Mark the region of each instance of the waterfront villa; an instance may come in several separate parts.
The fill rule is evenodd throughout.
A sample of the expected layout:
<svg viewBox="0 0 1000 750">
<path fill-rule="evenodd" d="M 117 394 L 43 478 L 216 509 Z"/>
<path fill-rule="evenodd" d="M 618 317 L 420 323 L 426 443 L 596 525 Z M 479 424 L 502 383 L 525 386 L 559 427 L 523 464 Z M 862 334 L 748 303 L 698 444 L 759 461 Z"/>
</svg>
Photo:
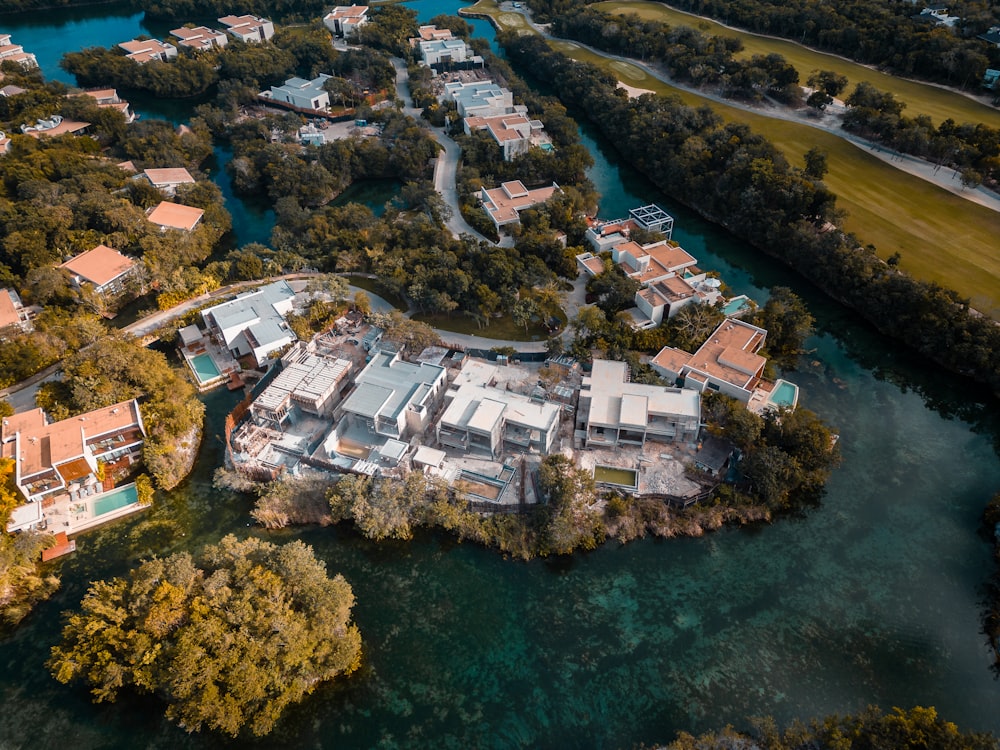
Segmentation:
<svg viewBox="0 0 1000 750">
<path fill-rule="evenodd" d="M 504 450 L 515 452 L 531 452 L 546 455 L 554 449 L 560 424 L 561 406 L 494 386 L 499 366 L 477 362 L 468 362 L 456 380 L 445 394 L 445 409 L 437 424 L 436 433 L 438 443 L 442 446 L 485 455 L 496 460 Z"/>
<path fill-rule="evenodd" d="M 14 483 L 27 502 L 13 511 L 7 529 L 13 531 L 37 527 L 44 522 L 47 510 L 61 502 L 84 501 L 114 487 L 110 474 L 116 469 L 126 469 L 138 461 L 145 434 L 144 426 L 137 401 L 132 399 L 51 424 L 40 407 L 3 418 L 0 433 L 2 456 L 14 460 Z"/>
<path fill-rule="evenodd" d="M 548 187 L 528 190 L 521 181 L 510 181 L 501 184 L 498 188 L 490 189 L 482 188 L 480 198 L 484 209 L 497 228 L 518 222 L 520 212 L 545 203 L 550 198 L 559 190 L 559 186 L 555 183 Z"/>
<path fill-rule="evenodd" d="M 180 45 L 196 51 L 207 51 L 217 48 L 225 47 L 228 43 L 228 39 L 225 33 L 202 26 L 196 27 L 182 27 L 171 30 L 171 34 L 178 39 Z"/>
<path fill-rule="evenodd" d="M 119 98 L 116 88 L 106 89 L 90 90 L 71 95 L 74 96 L 84 96 L 89 97 L 94 100 L 99 108 L 103 108 L 114 109 L 122 113 L 127 123 L 132 123 L 136 119 L 135 114 L 131 111 L 129 102 Z"/>
<path fill-rule="evenodd" d="M 168 196 L 172 196 L 176 193 L 176 189 L 183 184 L 195 184 L 195 180 L 186 168 L 157 168 L 157 169 L 145 169 L 142 174 L 150 184 Z"/>
<path fill-rule="evenodd" d="M 246 43 L 254 43 L 268 40 L 272 38 L 275 31 L 273 23 L 269 20 L 251 15 L 228 15 L 217 19 L 219 23 L 227 27 L 227 32 L 239 41 Z"/>
<path fill-rule="evenodd" d="M 623 362 L 594 359 L 591 373 L 583 379 L 577 414 L 577 443 L 586 448 L 600 447 L 641 446 L 650 441 L 688 443 L 696 442 L 700 426 L 700 394 L 680 388 L 634 383 L 630 381 L 628 365 Z"/>
<path fill-rule="evenodd" d="M 74 283 L 78 288 L 89 286 L 96 294 L 107 297 L 122 293 L 128 280 L 135 275 L 136 266 L 134 261 L 111 248 L 101 244 L 90 250 L 73 257 L 59 266 L 70 272 Z"/>
<path fill-rule="evenodd" d="M 527 108 L 523 105 L 517 106 L 513 105 L 513 95 L 511 91 L 490 81 L 481 81 L 465 83 L 456 81 L 445 84 L 442 101 L 451 100 L 455 102 L 460 117 L 476 116 L 481 117 L 494 117 L 510 114 L 527 114 Z"/>
<path fill-rule="evenodd" d="M 0 62 L 16 62 L 26 69 L 30 69 L 38 67 L 35 55 L 31 53 L 25 52 L 22 46 L 12 43 L 12 39 L 10 34 L 0 34 Z"/>
<path fill-rule="evenodd" d="M 447 380 L 444 366 L 422 363 L 412 363 L 402 360 L 400 352 L 377 351 L 355 380 L 355 388 L 345 400 L 339 412 L 338 432 L 347 432 L 353 428 L 372 440 L 378 437 L 404 440 L 426 429 L 443 394 Z"/>
<path fill-rule="evenodd" d="M 323 23 L 334 35 L 346 37 L 353 35 L 357 30 L 369 20 L 367 15 L 369 7 L 365 5 L 354 5 L 350 6 L 335 6 L 323 19 Z"/>
<path fill-rule="evenodd" d="M 277 103 L 288 105 L 295 108 L 320 112 L 328 110 L 330 106 L 330 93 L 324 89 L 324 83 L 333 76 L 321 73 L 315 79 L 307 80 L 296 77 L 289 79 L 282 86 L 271 86 L 269 91 L 260 93 L 262 97 Z"/>
<path fill-rule="evenodd" d="M 41 137 L 55 137 L 66 134 L 83 134 L 92 123 L 79 121 L 66 120 L 60 115 L 56 114 L 48 118 L 38 120 L 32 125 L 25 124 L 21 128 L 21 132 L 37 139 Z"/>
<path fill-rule="evenodd" d="M 482 62 L 482 58 L 475 55 L 473 50 L 462 39 L 448 39 L 420 40 L 418 44 L 418 49 L 422 65 L 430 67 L 438 65 L 446 65 L 451 63 Z"/>
<path fill-rule="evenodd" d="M 165 232 L 169 229 L 174 229 L 182 231 L 192 231 L 203 218 L 204 210 L 167 201 L 163 201 L 147 212 L 147 217 L 150 222 L 161 227 L 161 231 Z"/>
<path fill-rule="evenodd" d="M 200 313 L 208 331 L 220 341 L 234 358 L 251 355 L 258 366 L 266 361 L 270 354 L 295 341 L 296 337 L 285 321 L 285 317 L 293 308 L 294 293 L 286 281 L 278 281 L 255 290 L 237 295 L 234 299 L 206 309 Z"/>
<path fill-rule="evenodd" d="M 409 39 L 410 46 L 416 48 L 421 41 L 440 41 L 454 39 L 453 34 L 451 30 L 446 28 L 440 29 L 433 25 L 423 25 L 418 28 L 418 37 L 414 37 Z"/>
<path fill-rule="evenodd" d="M 177 48 L 173 45 L 156 39 L 136 40 L 119 43 L 119 47 L 126 52 L 126 57 L 139 64 L 144 64 L 151 61 L 159 61 L 166 62 L 178 56 Z"/>
</svg>

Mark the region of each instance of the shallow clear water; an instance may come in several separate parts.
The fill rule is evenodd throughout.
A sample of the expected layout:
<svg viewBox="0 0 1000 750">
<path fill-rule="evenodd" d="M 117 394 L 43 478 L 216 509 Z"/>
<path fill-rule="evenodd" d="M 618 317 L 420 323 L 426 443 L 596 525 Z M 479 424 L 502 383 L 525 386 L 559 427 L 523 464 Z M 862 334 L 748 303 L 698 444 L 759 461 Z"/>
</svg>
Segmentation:
<svg viewBox="0 0 1000 750">
<path fill-rule="evenodd" d="M 115 706 L 93 706 L 83 689 L 60 686 L 43 669 L 48 650 L 58 637 L 60 612 L 77 606 L 90 580 L 127 573 L 141 558 L 216 542 L 224 533 L 255 534 L 276 541 L 302 539 L 354 585 L 365 650 L 363 670 L 348 681 L 324 688 L 290 713 L 262 747 L 441 748 L 611 748 L 667 740 L 678 730 L 700 730 L 770 712 L 782 721 L 878 705 L 932 705 L 962 728 L 1000 730 L 1000 686 L 993 678 L 980 620 L 982 589 L 992 567 L 988 546 L 976 533 L 982 506 L 1000 486 L 998 404 L 974 388 L 929 369 L 923 361 L 886 341 L 791 273 L 671 202 L 616 158 L 607 143 L 583 129 L 597 162 L 590 175 L 604 194 L 601 214 L 618 217 L 634 206 L 656 201 L 677 218 L 675 238 L 734 289 L 762 303 L 770 286 L 787 284 L 804 298 L 817 319 L 817 332 L 790 378 L 800 386 L 800 403 L 819 413 L 839 431 L 844 458 L 818 508 L 759 528 L 721 531 L 702 538 L 613 545 L 565 560 L 518 563 L 440 535 L 421 534 L 413 542 L 376 546 L 358 538 L 348 528 L 304 529 L 266 535 L 250 526 L 249 499 L 211 489 L 211 470 L 221 462 L 222 418 L 239 397 L 222 390 L 205 396 L 210 420 L 198 465 L 191 479 L 143 513 L 79 537 L 77 553 L 56 563 L 64 588 L 0 645 L 0 748 L 52 747 L 71 739 L 77 748 L 210 748 L 236 745 L 216 736 L 189 736 L 156 717 L 162 708 L 152 699 L 127 698 Z M 418 0 L 423 20 L 456 5 Z"/>
</svg>

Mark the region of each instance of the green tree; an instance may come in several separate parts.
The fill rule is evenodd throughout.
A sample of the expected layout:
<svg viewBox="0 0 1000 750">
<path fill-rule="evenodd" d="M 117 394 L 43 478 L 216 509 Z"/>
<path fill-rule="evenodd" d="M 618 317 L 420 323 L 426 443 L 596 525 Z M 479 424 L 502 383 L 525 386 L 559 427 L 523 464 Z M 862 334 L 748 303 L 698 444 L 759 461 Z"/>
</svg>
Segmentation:
<svg viewBox="0 0 1000 750">
<path fill-rule="evenodd" d="M 123 688 L 160 695 L 167 704 L 166 716 L 191 732 L 207 728 L 235 736 L 247 732 L 260 737 L 269 733 L 285 708 L 311 693 L 319 683 L 353 672 L 360 664 L 361 640 L 358 628 L 349 621 L 354 599 L 350 585 L 339 574 L 331 578 L 309 547 L 297 541 L 281 546 L 251 538 L 241 541 L 230 535 L 204 550 L 197 560 L 187 553 L 146 561 L 124 578 L 93 582 L 78 612 L 68 613 L 60 644 L 53 648 L 48 667 L 59 682 L 83 681 L 90 686 L 94 702 L 115 701 Z"/>
</svg>

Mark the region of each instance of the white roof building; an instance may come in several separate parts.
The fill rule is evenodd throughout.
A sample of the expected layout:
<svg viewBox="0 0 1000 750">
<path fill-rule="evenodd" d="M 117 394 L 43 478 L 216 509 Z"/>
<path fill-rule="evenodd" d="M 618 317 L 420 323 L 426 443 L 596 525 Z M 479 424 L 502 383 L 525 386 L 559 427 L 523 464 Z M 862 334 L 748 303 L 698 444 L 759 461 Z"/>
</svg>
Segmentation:
<svg viewBox="0 0 1000 750">
<path fill-rule="evenodd" d="M 180 45 L 196 51 L 208 51 L 214 48 L 222 48 L 228 44 L 228 38 L 225 33 L 202 26 L 196 27 L 182 27 L 171 30 L 171 34 L 179 40 Z"/>
<path fill-rule="evenodd" d="M 515 108 L 512 92 L 499 86 L 491 81 L 481 81 L 468 83 L 456 82 L 446 83 L 443 98 L 455 101 L 458 109 L 459 116 L 464 117 L 472 116 L 491 117 L 515 113 L 526 114 L 527 108 L 522 105 Z"/>
<path fill-rule="evenodd" d="M 142 64 L 155 60 L 164 62 L 177 57 L 178 53 L 177 49 L 174 45 L 155 39 L 133 40 L 117 45 L 127 53 L 127 57 L 137 63 Z"/>
<path fill-rule="evenodd" d="M 259 365 L 272 353 L 297 339 L 283 317 L 292 310 L 294 293 L 285 281 L 278 281 L 254 291 L 242 293 L 234 299 L 202 311 L 202 317 L 209 331 L 218 337 L 235 357 L 253 355 Z"/>
<path fill-rule="evenodd" d="M 336 6 L 324 17 L 323 22 L 330 31 L 336 35 L 348 37 L 355 33 L 359 27 L 368 22 L 368 14 L 369 7 L 365 5 L 353 5 L 351 6 Z"/>
<path fill-rule="evenodd" d="M 308 80 L 296 77 L 289 79 L 281 86 L 272 86 L 269 92 L 265 92 L 264 96 L 272 99 L 276 102 L 287 104 L 302 109 L 322 111 L 327 110 L 330 105 L 329 93 L 324 89 L 323 84 L 333 76 L 321 73 L 316 79 Z"/>
<path fill-rule="evenodd" d="M 595 359 L 589 376 L 584 377 L 579 402 L 578 419 L 585 447 L 612 447 L 622 445 L 644 445 L 647 441 L 668 442 L 693 442 L 697 439 L 700 423 L 700 394 L 691 390 L 630 382 L 628 367 L 624 362 Z"/>
</svg>

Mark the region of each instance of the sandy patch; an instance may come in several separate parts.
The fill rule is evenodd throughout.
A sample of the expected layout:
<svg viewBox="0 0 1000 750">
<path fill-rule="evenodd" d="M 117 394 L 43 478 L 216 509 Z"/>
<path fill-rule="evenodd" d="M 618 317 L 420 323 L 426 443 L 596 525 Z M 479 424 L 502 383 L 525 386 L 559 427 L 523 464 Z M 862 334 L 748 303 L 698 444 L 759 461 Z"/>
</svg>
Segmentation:
<svg viewBox="0 0 1000 750">
<path fill-rule="evenodd" d="M 655 93 L 654 91 L 637 87 L 631 86 L 622 82 L 618 82 L 618 88 L 625 90 L 630 98 L 636 98 L 644 94 L 651 93 Z"/>
</svg>

